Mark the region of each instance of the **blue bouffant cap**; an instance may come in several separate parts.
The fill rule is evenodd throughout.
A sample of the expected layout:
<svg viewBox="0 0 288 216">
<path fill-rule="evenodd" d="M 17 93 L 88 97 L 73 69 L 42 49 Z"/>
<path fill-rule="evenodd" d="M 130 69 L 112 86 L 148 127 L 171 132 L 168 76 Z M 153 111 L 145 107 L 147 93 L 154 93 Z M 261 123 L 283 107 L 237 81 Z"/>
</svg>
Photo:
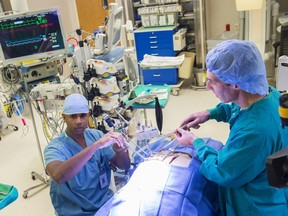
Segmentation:
<svg viewBox="0 0 288 216">
<path fill-rule="evenodd" d="M 268 92 L 268 82 L 266 76 L 266 71 L 265 64 L 258 49 L 254 43 L 249 41 L 239 40 L 227 40 L 217 45 L 211 50 L 208 53 L 206 57 L 206 63 L 207 69 L 223 82 L 229 84 L 233 84 L 237 85 L 241 89 L 249 93 L 254 94 L 258 94 L 262 96 L 266 95 Z"/>
<path fill-rule="evenodd" d="M 89 113 L 89 108 L 87 99 L 82 95 L 77 93 L 69 95 L 65 98 L 64 105 L 63 114 L 69 114 L 67 115 L 76 114 L 85 113 Z"/>
</svg>

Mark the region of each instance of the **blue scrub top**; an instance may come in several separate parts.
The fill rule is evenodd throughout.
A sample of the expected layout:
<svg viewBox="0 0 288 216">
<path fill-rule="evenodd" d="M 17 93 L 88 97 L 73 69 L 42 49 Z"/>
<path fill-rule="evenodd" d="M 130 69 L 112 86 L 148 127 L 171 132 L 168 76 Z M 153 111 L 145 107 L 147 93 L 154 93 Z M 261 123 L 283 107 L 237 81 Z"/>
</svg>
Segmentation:
<svg viewBox="0 0 288 216">
<path fill-rule="evenodd" d="M 109 147 L 102 149 L 96 151 L 94 155 L 75 177 L 62 184 L 58 184 L 51 179 L 50 196 L 57 215 L 78 216 L 94 215 L 99 208 L 109 199 L 113 196 L 113 192 L 109 188 L 111 174 L 111 170 L 108 163 L 115 153 L 110 145 Z M 44 151 L 45 165 L 55 160 L 64 161 L 70 158 L 84 149 L 64 132 L 59 136 L 52 140 L 47 146 Z M 100 131 L 89 129 L 85 129 L 84 135 L 87 147 L 100 138 L 104 134 Z M 99 180 L 101 167 L 102 169 L 103 167 L 106 172 L 109 183 L 107 187 L 103 189 L 101 189 Z"/>
<path fill-rule="evenodd" d="M 257 215 L 288 215 L 288 189 L 279 189 L 269 186 L 267 178 L 265 163 L 267 157 L 277 151 L 287 146 L 288 139 L 287 130 L 282 128 L 280 122 L 280 117 L 278 113 L 279 101 L 280 93 L 274 88 L 270 86 L 268 95 L 263 99 L 256 102 L 246 109 L 242 110 L 235 104 L 225 104 L 221 103 L 215 108 L 210 110 L 210 119 L 226 122 L 230 123 L 230 133 L 225 146 L 218 152 L 206 145 L 203 139 L 197 139 L 192 143 L 197 150 L 197 155 L 203 162 L 200 168 L 200 172 L 208 179 L 215 182 L 219 185 L 220 207 L 223 215 L 231 216 L 236 215 L 254 216 Z"/>
</svg>

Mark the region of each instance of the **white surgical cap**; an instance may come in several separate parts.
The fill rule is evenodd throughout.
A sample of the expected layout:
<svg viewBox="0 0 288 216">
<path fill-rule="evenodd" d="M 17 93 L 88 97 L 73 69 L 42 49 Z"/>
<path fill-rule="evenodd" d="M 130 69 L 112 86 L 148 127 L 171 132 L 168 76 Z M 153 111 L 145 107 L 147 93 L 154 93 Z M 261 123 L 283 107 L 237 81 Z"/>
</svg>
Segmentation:
<svg viewBox="0 0 288 216">
<path fill-rule="evenodd" d="M 63 114 L 67 114 L 69 115 L 73 114 L 88 113 L 89 111 L 88 101 L 87 100 L 83 95 L 75 93 L 70 95 L 65 98 L 64 105 Z"/>
<path fill-rule="evenodd" d="M 241 89 L 252 94 L 258 94 L 262 96 L 266 95 L 268 92 L 268 84 L 266 76 L 266 70 L 264 62 L 258 49 L 255 44 L 249 41 L 237 40 L 227 40 L 217 45 L 211 50 L 208 53 L 206 57 L 206 65 L 208 70 L 212 73 L 219 79 L 225 83 L 229 84 L 233 84 L 237 85 Z"/>
</svg>

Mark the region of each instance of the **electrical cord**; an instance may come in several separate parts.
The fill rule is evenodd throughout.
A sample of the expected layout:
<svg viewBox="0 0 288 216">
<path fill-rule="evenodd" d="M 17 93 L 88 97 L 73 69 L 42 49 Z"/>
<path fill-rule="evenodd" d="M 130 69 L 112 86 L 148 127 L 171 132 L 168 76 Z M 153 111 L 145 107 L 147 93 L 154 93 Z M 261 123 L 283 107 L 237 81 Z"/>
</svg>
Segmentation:
<svg viewBox="0 0 288 216">
<path fill-rule="evenodd" d="M 53 137 L 50 135 L 47 125 L 47 122 L 45 118 L 44 118 L 42 122 L 43 127 L 43 131 L 46 137 L 47 137 L 49 141 L 51 141 Z"/>
<path fill-rule="evenodd" d="M 19 83 L 21 80 L 21 74 L 20 70 L 16 66 L 12 64 L 9 64 L 3 68 L 2 73 L 2 77 L 3 81 L 7 84 L 11 84 L 11 85 Z"/>
<path fill-rule="evenodd" d="M 10 92 L 11 88 L 12 90 L 13 85 L 11 84 L 10 83 L 9 89 L 5 91 L 2 91 L 0 88 L 0 92 L 5 94 L 6 93 Z"/>
<path fill-rule="evenodd" d="M 47 143 L 49 143 L 55 135 L 59 135 L 58 129 L 59 125 L 58 121 L 59 121 L 57 116 L 53 116 L 53 113 L 54 112 L 41 111 L 38 104 L 36 103 L 32 103 L 32 104 L 34 108 L 37 112 L 38 113 L 42 123 L 42 130 L 45 137 Z M 49 114 L 52 115 L 51 117 L 48 116 Z M 61 130 L 60 131 L 61 133 Z"/>
<path fill-rule="evenodd" d="M 25 120 L 23 116 L 22 117 L 23 110 L 20 111 L 18 105 L 14 99 L 11 103 L 13 103 L 14 106 L 13 106 L 15 110 L 14 112 L 19 116 L 23 125 L 22 137 L 26 136 L 28 134 L 29 130 L 29 129 L 28 125 L 27 125 Z"/>
</svg>

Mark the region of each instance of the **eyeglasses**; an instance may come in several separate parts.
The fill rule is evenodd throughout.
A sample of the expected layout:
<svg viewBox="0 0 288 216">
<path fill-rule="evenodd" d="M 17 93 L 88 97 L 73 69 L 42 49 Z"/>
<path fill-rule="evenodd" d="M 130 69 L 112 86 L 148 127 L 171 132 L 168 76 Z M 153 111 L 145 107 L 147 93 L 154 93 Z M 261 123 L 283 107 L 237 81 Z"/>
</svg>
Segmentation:
<svg viewBox="0 0 288 216">
<path fill-rule="evenodd" d="M 207 78 L 206 79 L 206 83 L 208 83 L 208 80 L 211 84 L 215 85 L 218 81 Z"/>
<path fill-rule="evenodd" d="M 215 85 L 220 82 L 222 83 L 220 80 L 214 80 L 207 78 L 206 79 L 206 85 L 209 80 L 209 83 Z M 230 86 L 233 84 L 224 83 L 226 86 Z"/>
</svg>

